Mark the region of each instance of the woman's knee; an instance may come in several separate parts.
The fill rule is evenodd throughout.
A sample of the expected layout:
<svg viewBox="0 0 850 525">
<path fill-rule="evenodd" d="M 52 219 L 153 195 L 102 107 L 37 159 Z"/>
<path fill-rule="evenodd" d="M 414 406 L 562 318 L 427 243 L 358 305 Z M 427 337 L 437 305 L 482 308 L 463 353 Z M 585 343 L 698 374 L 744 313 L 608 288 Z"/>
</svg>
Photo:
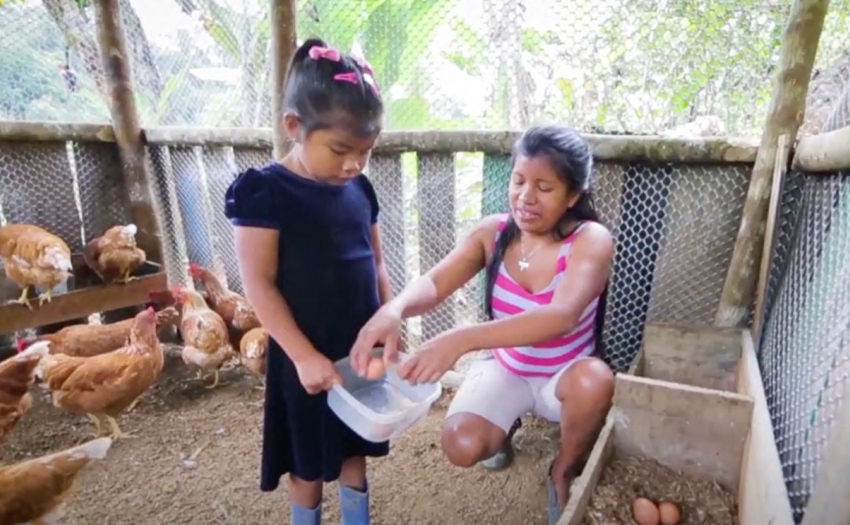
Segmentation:
<svg viewBox="0 0 850 525">
<path fill-rule="evenodd" d="M 612 402 L 614 391 L 614 374 L 610 367 L 602 360 L 595 358 L 589 358 L 576 363 L 562 375 L 557 384 L 556 393 L 559 401 L 570 400 L 571 404 L 579 401 L 586 406 L 590 405 L 602 409 L 608 408 Z"/>
<path fill-rule="evenodd" d="M 473 466 L 490 455 L 491 449 L 498 448 L 500 442 L 498 434 L 501 433 L 501 440 L 504 440 L 505 434 L 501 429 L 477 415 L 465 413 L 458 413 L 446 418 L 442 424 L 441 437 L 441 446 L 447 458 L 453 465 L 466 468 Z M 493 442 L 497 443 L 494 448 Z"/>
</svg>

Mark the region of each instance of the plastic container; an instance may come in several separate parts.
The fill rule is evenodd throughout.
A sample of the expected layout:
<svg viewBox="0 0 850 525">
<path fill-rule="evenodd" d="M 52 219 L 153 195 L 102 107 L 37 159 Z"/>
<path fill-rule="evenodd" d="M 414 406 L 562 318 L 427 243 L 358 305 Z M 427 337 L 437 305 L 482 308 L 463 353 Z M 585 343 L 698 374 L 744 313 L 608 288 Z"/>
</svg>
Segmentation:
<svg viewBox="0 0 850 525">
<path fill-rule="evenodd" d="M 440 383 L 413 385 L 397 376 L 395 364 L 388 367 L 383 377 L 376 380 L 368 380 L 359 376 L 350 366 L 349 357 L 334 363 L 343 380 L 343 384 L 332 387 L 327 396 L 329 406 L 342 421 L 363 438 L 372 442 L 383 442 L 398 436 L 426 416 L 433 403 L 440 397 L 442 389 Z M 372 355 L 381 355 L 382 349 L 375 348 Z"/>
</svg>

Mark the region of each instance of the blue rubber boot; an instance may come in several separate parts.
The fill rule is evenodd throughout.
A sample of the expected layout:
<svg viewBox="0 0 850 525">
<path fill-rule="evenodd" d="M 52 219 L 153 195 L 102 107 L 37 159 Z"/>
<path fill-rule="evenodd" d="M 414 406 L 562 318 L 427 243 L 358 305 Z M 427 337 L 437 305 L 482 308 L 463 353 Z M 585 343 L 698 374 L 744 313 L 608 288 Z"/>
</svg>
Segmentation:
<svg viewBox="0 0 850 525">
<path fill-rule="evenodd" d="M 292 503 L 291 506 L 291 525 L 321 525 L 321 503 L 312 509 Z"/>
<path fill-rule="evenodd" d="M 339 496 L 341 520 L 341 525 L 370 525 L 368 482 L 363 491 L 361 491 L 339 484 Z"/>
</svg>

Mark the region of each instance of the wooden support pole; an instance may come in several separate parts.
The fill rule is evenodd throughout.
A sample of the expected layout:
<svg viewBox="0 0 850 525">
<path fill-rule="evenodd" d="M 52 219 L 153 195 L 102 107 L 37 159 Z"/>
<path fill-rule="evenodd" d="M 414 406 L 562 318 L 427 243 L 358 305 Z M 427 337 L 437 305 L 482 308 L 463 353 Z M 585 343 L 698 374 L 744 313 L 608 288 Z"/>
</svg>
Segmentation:
<svg viewBox="0 0 850 525">
<path fill-rule="evenodd" d="M 790 155 L 790 145 L 788 141 L 788 135 L 782 134 L 778 140 L 778 148 L 772 180 L 772 184 L 765 230 L 765 237 L 758 279 L 755 309 L 752 329 L 753 339 L 760 342 L 765 313 L 765 303 L 770 267 L 770 261 L 775 240 L 781 193 Z"/>
<path fill-rule="evenodd" d="M 297 46 L 296 39 L 296 0 L 271 0 L 271 24 L 272 74 L 271 93 L 273 112 L 272 118 L 273 136 L 273 154 L 276 159 L 282 158 L 288 149 L 288 141 L 283 124 L 283 99 L 288 67 Z"/>
<path fill-rule="evenodd" d="M 148 259 L 160 264 L 164 262 L 160 227 L 151 185 L 151 177 L 146 160 L 145 145 L 134 96 L 128 50 L 122 25 L 118 0 L 96 0 L 94 3 L 97 35 L 110 97 L 110 108 L 115 138 L 122 158 L 125 188 L 129 195 L 131 218 L 138 227 L 137 244 L 146 252 Z M 103 232 L 93 232 L 97 235 Z"/>
<path fill-rule="evenodd" d="M 714 323 L 720 326 L 738 326 L 745 322 L 755 289 L 763 244 L 765 221 L 768 210 L 772 176 L 776 159 L 779 135 L 787 134 L 792 145 L 796 140 L 797 132 L 803 120 L 809 83 L 829 0 L 795 0 L 791 10 L 789 22 L 784 31 L 779 68 L 774 82 L 772 99 L 755 163 L 732 256 L 726 277 Z"/>
<path fill-rule="evenodd" d="M 850 449 L 848 445 L 850 441 L 850 395 L 846 394 L 836 415 L 835 426 L 832 430 L 827 450 L 821 462 L 815 486 L 807 505 L 802 525 L 845 525 L 850 523 L 850 457 Z M 850 351 L 850 347 L 845 347 L 844 352 Z"/>
</svg>

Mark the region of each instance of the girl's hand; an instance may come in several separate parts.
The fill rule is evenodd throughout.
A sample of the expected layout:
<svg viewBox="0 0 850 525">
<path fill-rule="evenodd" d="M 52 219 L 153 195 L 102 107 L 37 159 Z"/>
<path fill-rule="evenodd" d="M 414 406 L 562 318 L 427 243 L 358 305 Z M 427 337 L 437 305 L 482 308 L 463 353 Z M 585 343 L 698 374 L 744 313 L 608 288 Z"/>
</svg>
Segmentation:
<svg viewBox="0 0 850 525">
<path fill-rule="evenodd" d="M 416 353 L 411 356 L 398 366 L 397 373 L 403 379 L 413 384 L 430 383 L 437 383 L 445 373 L 454 366 L 460 356 L 469 350 L 455 333 L 447 332 L 435 337 L 423 344 Z"/>
<path fill-rule="evenodd" d="M 342 383 L 342 379 L 329 359 L 320 353 L 316 353 L 295 363 L 296 369 L 301 383 L 309 394 L 314 394 L 331 389 L 333 385 Z"/>
<path fill-rule="evenodd" d="M 350 352 L 350 360 L 352 368 L 361 376 L 365 376 L 368 364 L 371 357 L 371 349 L 383 343 L 383 359 L 386 367 L 398 361 L 398 354 L 401 344 L 402 317 L 388 302 L 378 310 L 360 331 L 356 340 Z"/>
</svg>

